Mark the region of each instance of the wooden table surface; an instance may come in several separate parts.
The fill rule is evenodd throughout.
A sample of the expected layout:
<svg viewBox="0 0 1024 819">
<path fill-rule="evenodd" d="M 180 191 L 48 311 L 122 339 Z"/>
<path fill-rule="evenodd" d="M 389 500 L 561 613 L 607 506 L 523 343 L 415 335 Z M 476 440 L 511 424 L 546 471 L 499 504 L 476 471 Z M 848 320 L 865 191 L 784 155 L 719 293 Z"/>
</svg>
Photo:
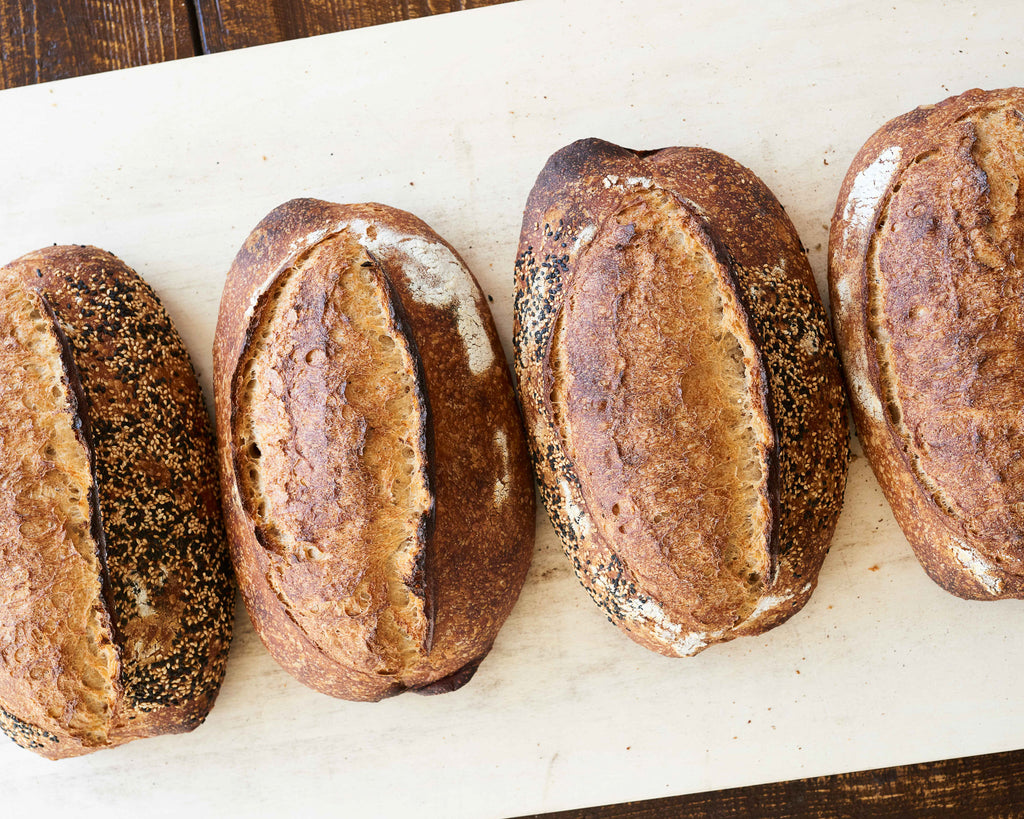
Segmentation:
<svg viewBox="0 0 1024 819">
<path fill-rule="evenodd" d="M 0 0 L 0 88 L 7 88 L 436 14 L 495 4 L 510 0 L 19 0 Z M 1004 817 L 1024 815 L 1024 754 L 1024 750 L 601 807 L 545 814 L 560 819 L 664 819 L 668 817 L 781 817 L 930 816 L 934 815 Z"/>
</svg>

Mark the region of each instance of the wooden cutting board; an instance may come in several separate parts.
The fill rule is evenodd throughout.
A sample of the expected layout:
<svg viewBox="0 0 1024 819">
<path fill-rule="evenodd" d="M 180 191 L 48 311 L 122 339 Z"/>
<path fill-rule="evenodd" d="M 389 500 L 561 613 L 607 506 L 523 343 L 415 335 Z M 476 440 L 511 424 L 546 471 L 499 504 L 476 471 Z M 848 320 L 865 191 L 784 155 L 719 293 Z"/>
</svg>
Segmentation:
<svg viewBox="0 0 1024 819">
<path fill-rule="evenodd" d="M 727 153 L 756 171 L 779 196 L 799 229 L 822 289 L 828 224 L 844 170 L 865 138 L 890 117 L 973 86 L 998 87 L 1022 82 L 1019 41 L 1024 9 L 1019 3 L 822 3 L 682 5 L 672 0 L 524 0 L 518 3 L 0 93 L 0 261 L 53 242 L 95 243 L 119 255 L 151 281 L 184 334 L 209 395 L 215 313 L 225 272 L 248 231 L 272 207 L 293 196 L 385 202 L 417 213 L 460 250 L 489 294 L 507 352 L 510 348 L 513 263 L 524 199 L 548 154 L 577 137 L 596 136 L 636 148 L 699 144 Z M 613 628 L 577 584 L 542 512 L 534 564 L 519 604 L 472 684 L 436 699 L 406 696 L 372 705 L 335 701 L 301 687 L 274 664 L 240 611 L 226 682 L 209 720 L 193 734 L 149 740 L 75 760 L 50 764 L 10 744 L 0 744 L 0 790 L 8 815 L 46 815 L 57 809 L 121 816 L 210 815 L 499 817 L 1024 747 L 1024 711 L 1017 682 L 1024 673 L 1024 602 L 972 603 L 955 599 L 926 579 L 891 516 L 868 466 L 856 447 L 844 512 L 815 597 L 790 623 L 762 637 L 717 646 L 692 659 L 672 660 L 647 653 Z"/>
</svg>

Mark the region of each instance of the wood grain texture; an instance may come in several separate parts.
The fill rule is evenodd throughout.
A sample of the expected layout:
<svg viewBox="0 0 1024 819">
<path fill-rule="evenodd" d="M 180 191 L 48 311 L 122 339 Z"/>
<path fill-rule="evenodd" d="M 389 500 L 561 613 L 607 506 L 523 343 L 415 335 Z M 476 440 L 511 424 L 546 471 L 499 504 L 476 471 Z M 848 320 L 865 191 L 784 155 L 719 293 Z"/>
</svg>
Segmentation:
<svg viewBox="0 0 1024 819">
<path fill-rule="evenodd" d="M 9 88 L 196 55 L 191 0 L 0 0 L 0 88 Z"/>
<path fill-rule="evenodd" d="M 308 2 L 233 0 L 13 0 L 0 0 L 0 89 L 4 89 L 191 56 L 304 37 L 502 3 L 511 0 L 312 0 Z"/>
<path fill-rule="evenodd" d="M 973 817 L 1017 817 L 1024 814 L 1024 750 L 859 772 L 600 807 L 594 807 L 523 817 L 519 819 L 679 819 L 738 819 L 757 816 L 766 819 L 845 819 L 849 817 L 923 817 L 940 816 Z"/>
<path fill-rule="evenodd" d="M 303 2 L 288 0 L 267 0 L 261 3 L 250 0 L 195 0 L 203 53 L 210 53 L 404 20 L 478 7 L 496 5 L 511 0 L 310 0 Z"/>
</svg>

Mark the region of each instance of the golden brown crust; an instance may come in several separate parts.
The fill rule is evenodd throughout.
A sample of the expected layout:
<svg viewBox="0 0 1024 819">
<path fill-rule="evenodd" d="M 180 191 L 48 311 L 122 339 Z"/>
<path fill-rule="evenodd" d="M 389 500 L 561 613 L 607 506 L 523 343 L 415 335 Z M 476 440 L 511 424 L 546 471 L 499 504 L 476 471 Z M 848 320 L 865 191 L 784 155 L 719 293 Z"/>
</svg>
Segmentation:
<svg viewBox="0 0 1024 819">
<path fill-rule="evenodd" d="M 86 479 L 99 507 L 93 509 L 93 548 L 99 560 L 77 582 L 103 585 L 101 600 L 108 626 L 100 631 L 116 650 L 116 668 L 109 668 L 110 704 L 102 720 L 85 736 L 81 726 L 58 717 L 58 726 L 42 725 L 34 715 L 17 712 L 6 698 L 0 723 L 15 740 L 51 758 L 75 755 L 147 736 L 191 730 L 203 721 L 214 701 L 223 676 L 230 639 L 233 591 L 218 501 L 212 433 L 188 354 L 157 298 L 141 278 L 109 253 L 84 246 L 51 247 L 22 257 L 4 268 L 8 292 L 21 287 L 38 294 L 51 312 L 55 333 L 66 342 L 67 412 L 77 406 L 94 472 Z M 4 673 L 24 684 L 23 670 L 45 647 L 38 643 L 26 658 L 0 648 Z M 74 686 L 96 687 L 86 674 L 83 683 L 66 674 L 56 686 L 69 708 L 77 696 Z M 3 459 L 7 480 L 18 479 L 24 463 L 16 450 Z M 26 587 L 42 594 L 51 586 L 39 567 L 27 576 Z M 2 569 L 8 578 L 30 557 L 24 551 Z M 68 470 L 69 455 L 52 460 L 48 469 Z M 74 399 L 75 380 L 81 391 Z"/>
<path fill-rule="evenodd" d="M 813 278 L 792 225 L 771 193 L 753 174 L 719 153 L 695 148 L 672 148 L 656 152 L 634 152 L 597 140 L 582 140 L 554 154 L 541 174 L 526 206 L 517 269 L 515 324 L 516 370 L 543 500 L 581 581 L 614 622 L 641 644 L 668 655 L 689 655 L 712 643 L 766 630 L 788 618 L 807 601 L 829 543 L 842 502 L 847 463 L 843 394 L 833 342 Z M 676 298 L 702 301 L 681 309 L 722 311 L 720 335 L 731 338 L 718 357 L 741 362 L 750 433 L 704 451 L 683 436 L 644 441 L 630 468 L 642 475 L 641 464 L 693 450 L 687 457 L 732 457 L 755 466 L 745 479 L 731 486 L 749 485 L 742 502 L 752 518 L 763 520 L 735 550 L 745 559 L 732 566 L 724 546 L 709 549 L 696 529 L 686 547 L 658 534 L 649 549 L 637 551 L 635 534 L 598 526 L 595 491 L 604 489 L 609 477 L 581 459 L 573 428 L 585 420 L 581 405 L 570 406 L 571 418 L 560 417 L 551 399 L 562 322 L 573 315 L 573 298 L 594 265 L 609 265 L 626 282 L 618 287 L 641 293 L 644 265 L 671 265 L 681 249 L 651 245 L 637 203 L 657 201 L 666 201 L 661 223 L 676 222 L 671 232 L 704 247 L 705 267 L 716 270 L 714 298 L 695 295 L 692 278 Z M 706 515 L 704 536 L 718 527 L 716 507 L 705 503 L 694 479 L 638 493 L 643 502 L 659 492 L 674 494 Z M 694 390 L 685 401 L 711 430 L 722 403 L 736 377 L 717 397 Z M 571 369 L 585 374 L 607 356 L 598 340 L 580 342 Z M 679 554 L 674 572 L 653 583 L 658 545 Z M 620 312 L 622 293 L 591 302 L 597 312 Z M 698 362 L 680 337 L 665 354 Z M 655 326 L 666 299 L 653 299 L 648 307 L 648 326 Z M 614 259 L 610 249 L 640 243 L 633 259 Z M 620 403 L 622 385 L 607 384 L 609 406 Z M 634 418 L 654 397 L 632 395 Z M 603 239 L 617 221 L 622 223 L 619 245 Z M 605 331 L 629 329 L 627 320 L 616 314 Z M 636 321 L 634 347 L 644 347 L 643 322 Z M 628 337 L 616 343 L 622 352 L 630 347 Z M 592 427 L 590 437 L 603 435 L 599 424 Z M 632 354 L 619 352 L 625 366 Z M 650 356 L 646 368 L 660 366 Z"/>
<path fill-rule="evenodd" d="M 292 620 L 326 655 L 374 681 L 383 674 L 401 681 L 406 652 L 430 648 L 433 597 L 424 577 L 434 510 L 432 455 L 427 408 L 415 348 L 393 305 L 393 296 L 381 266 L 346 232 L 321 240 L 275 281 L 254 315 L 252 337 L 237 368 L 233 386 L 235 475 L 247 515 L 254 521 L 256 538 L 268 554 L 267 580 Z"/>
<path fill-rule="evenodd" d="M 580 475 L 583 499 L 599 534 L 638 577 L 647 593 L 690 633 L 727 631 L 750 610 L 751 588 L 773 573 L 770 544 L 776 474 L 766 377 L 731 275 L 697 220 L 665 190 L 653 188 L 629 193 L 601 225 L 569 282 L 551 349 L 553 384 L 550 401 L 567 455 Z"/>
<path fill-rule="evenodd" d="M 382 205 L 338 205 L 309 199 L 287 202 L 268 215 L 246 240 L 229 273 L 222 300 L 215 345 L 215 382 L 223 494 L 236 569 L 251 618 L 272 655 L 294 676 L 319 691 L 348 699 L 375 700 L 411 689 L 432 693 L 455 688 L 467 681 L 487 651 L 518 596 L 533 550 L 533 497 L 525 443 L 506 365 L 488 309 L 479 288 L 457 254 L 418 218 Z M 400 672 L 370 673 L 357 660 L 355 646 L 349 656 L 323 651 L 268 582 L 275 558 L 261 545 L 235 476 L 236 447 L 230 437 L 238 422 L 239 408 L 231 395 L 252 337 L 255 317 L 264 294 L 302 259 L 342 237 L 334 256 L 340 271 L 347 269 L 345 248 L 354 245 L 385 279 L 396 321 L 405 330 L 419 364 L 415 373 L 407 366 L 404 374 L 419 385 L 434 451 L 429 467 L 434 503 L 434 527 L 418 565 L 432 628 L 431 639 L 406 656 Z M 361 618 L 357 609 L 346 622 L 352 639 L 373 647 L 380 638 L 374 618 Z M 327 593 L 331 571 L 324 572 L 324 605 L 337 604 Z M 296 412 L 296 424 L 303 424 L 302 412 Z"/>
<path fill-rule="evenodd" d="M 976 89 L 894 119 L 873 135 L 854 159 L 839 196 L 830 235 L 829 274 L 831 297 L 858 433 L 897 520 L 929 575 L 950 592 L 969 599 L 1024 597 L 1024 480 L 1019 454 L 1024 431 L 1019 415 L 1024 379 L 1018 360 L 1024 341 L 1024 317 L 1020 296 L 1024 281 L 1019 260 L 1024 249 L 1024 210 L 1020 183 L 1024 174 L 1024 89 L 985 92 Z"/>
<path fill-rule="evenodd" d="M 49 755 L 82 753 L 107 741 L 111 713 L 116 705 L 119 664 L 107 602 L 102 540 L 98 533 L 90 442 L 78 411 L 81 403 L 73 385 L 78 376 L 55 321 L 39 293 L 22 285 L 15 277 L 4 276 L 0 293 L 0 372 L 4 372 L 4 399 L 0 404 L 0 479 L 4 488 L 0 496 L 0 572 L 5 588 L 0 648 L 6 660 L 0 672 L 0 703 L 9 716 L 0 720 L 16 739 Z"/>
</svg>

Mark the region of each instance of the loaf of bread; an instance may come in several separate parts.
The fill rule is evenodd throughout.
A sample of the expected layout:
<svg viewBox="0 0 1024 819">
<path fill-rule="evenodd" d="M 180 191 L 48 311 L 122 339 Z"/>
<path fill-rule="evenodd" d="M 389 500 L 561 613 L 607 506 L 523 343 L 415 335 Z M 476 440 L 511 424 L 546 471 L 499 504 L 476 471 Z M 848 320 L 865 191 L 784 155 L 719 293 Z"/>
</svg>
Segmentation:
<svg viewBox="0 0 1024 819">
<path fill-rule="evenodd" d="M 973 91 L 897 117 L 877 131 L 857 154 L 846 176 L 833 217 L 829 247 L 830 290 L 837 337 L 844 364 L 859 437 L 898 522 L 927 573 L 946 590 L 968 599 L 1024 598 L 1024 371 L 1024 188 L 1024 89 Z"/>
<path fill-rule="evenodd" d="M 507 366 L 487 304 L 472 275 L 452 248 L 413 215 L 378 204 L 342 205 L 301 198 L 276 208 L 255 228 L 236 257 L 224 287 L 215 346 L 215 386 L 223 495 L 235 569 L 255 628 L 276 660 L 304 684 L 335 697 L 373 701 L 408 690 L 434 694 L 454 690 L 470 680 L 518 598 L 533 553 L 534 499 L 525 441 Z"/>
<path fill-rule="evenodd" d="M 0 270 L 0 575 L 0 726 L 15 742 L 51 759 L 80 755 L 142 737 L 192 730 L 207 716 L 220 687 L 229 648 L 234 592 L 220 510 L 212 430 L 187 351 L 153 291 L 117 258 L 93 247 L 53 247 L 24 256 Z"/>
<path fill-rule="evenodd" d="M 843 389 L 831 331 L 797 234 L 776 198 L 751 172 L 720 153 L 694 147 L 637 152 L 589 138 L 554 153 L 540 175 L 526 205 L 516 270 L 515 359 L 519 390 L 543 501 L 580 580 L 608 617 L 638 643 L 669 656 L 690 656 L 711 644 L 765 631 L 792 616 L 813 591 L 842 504 L 848 458 Z"/>
</svg>

